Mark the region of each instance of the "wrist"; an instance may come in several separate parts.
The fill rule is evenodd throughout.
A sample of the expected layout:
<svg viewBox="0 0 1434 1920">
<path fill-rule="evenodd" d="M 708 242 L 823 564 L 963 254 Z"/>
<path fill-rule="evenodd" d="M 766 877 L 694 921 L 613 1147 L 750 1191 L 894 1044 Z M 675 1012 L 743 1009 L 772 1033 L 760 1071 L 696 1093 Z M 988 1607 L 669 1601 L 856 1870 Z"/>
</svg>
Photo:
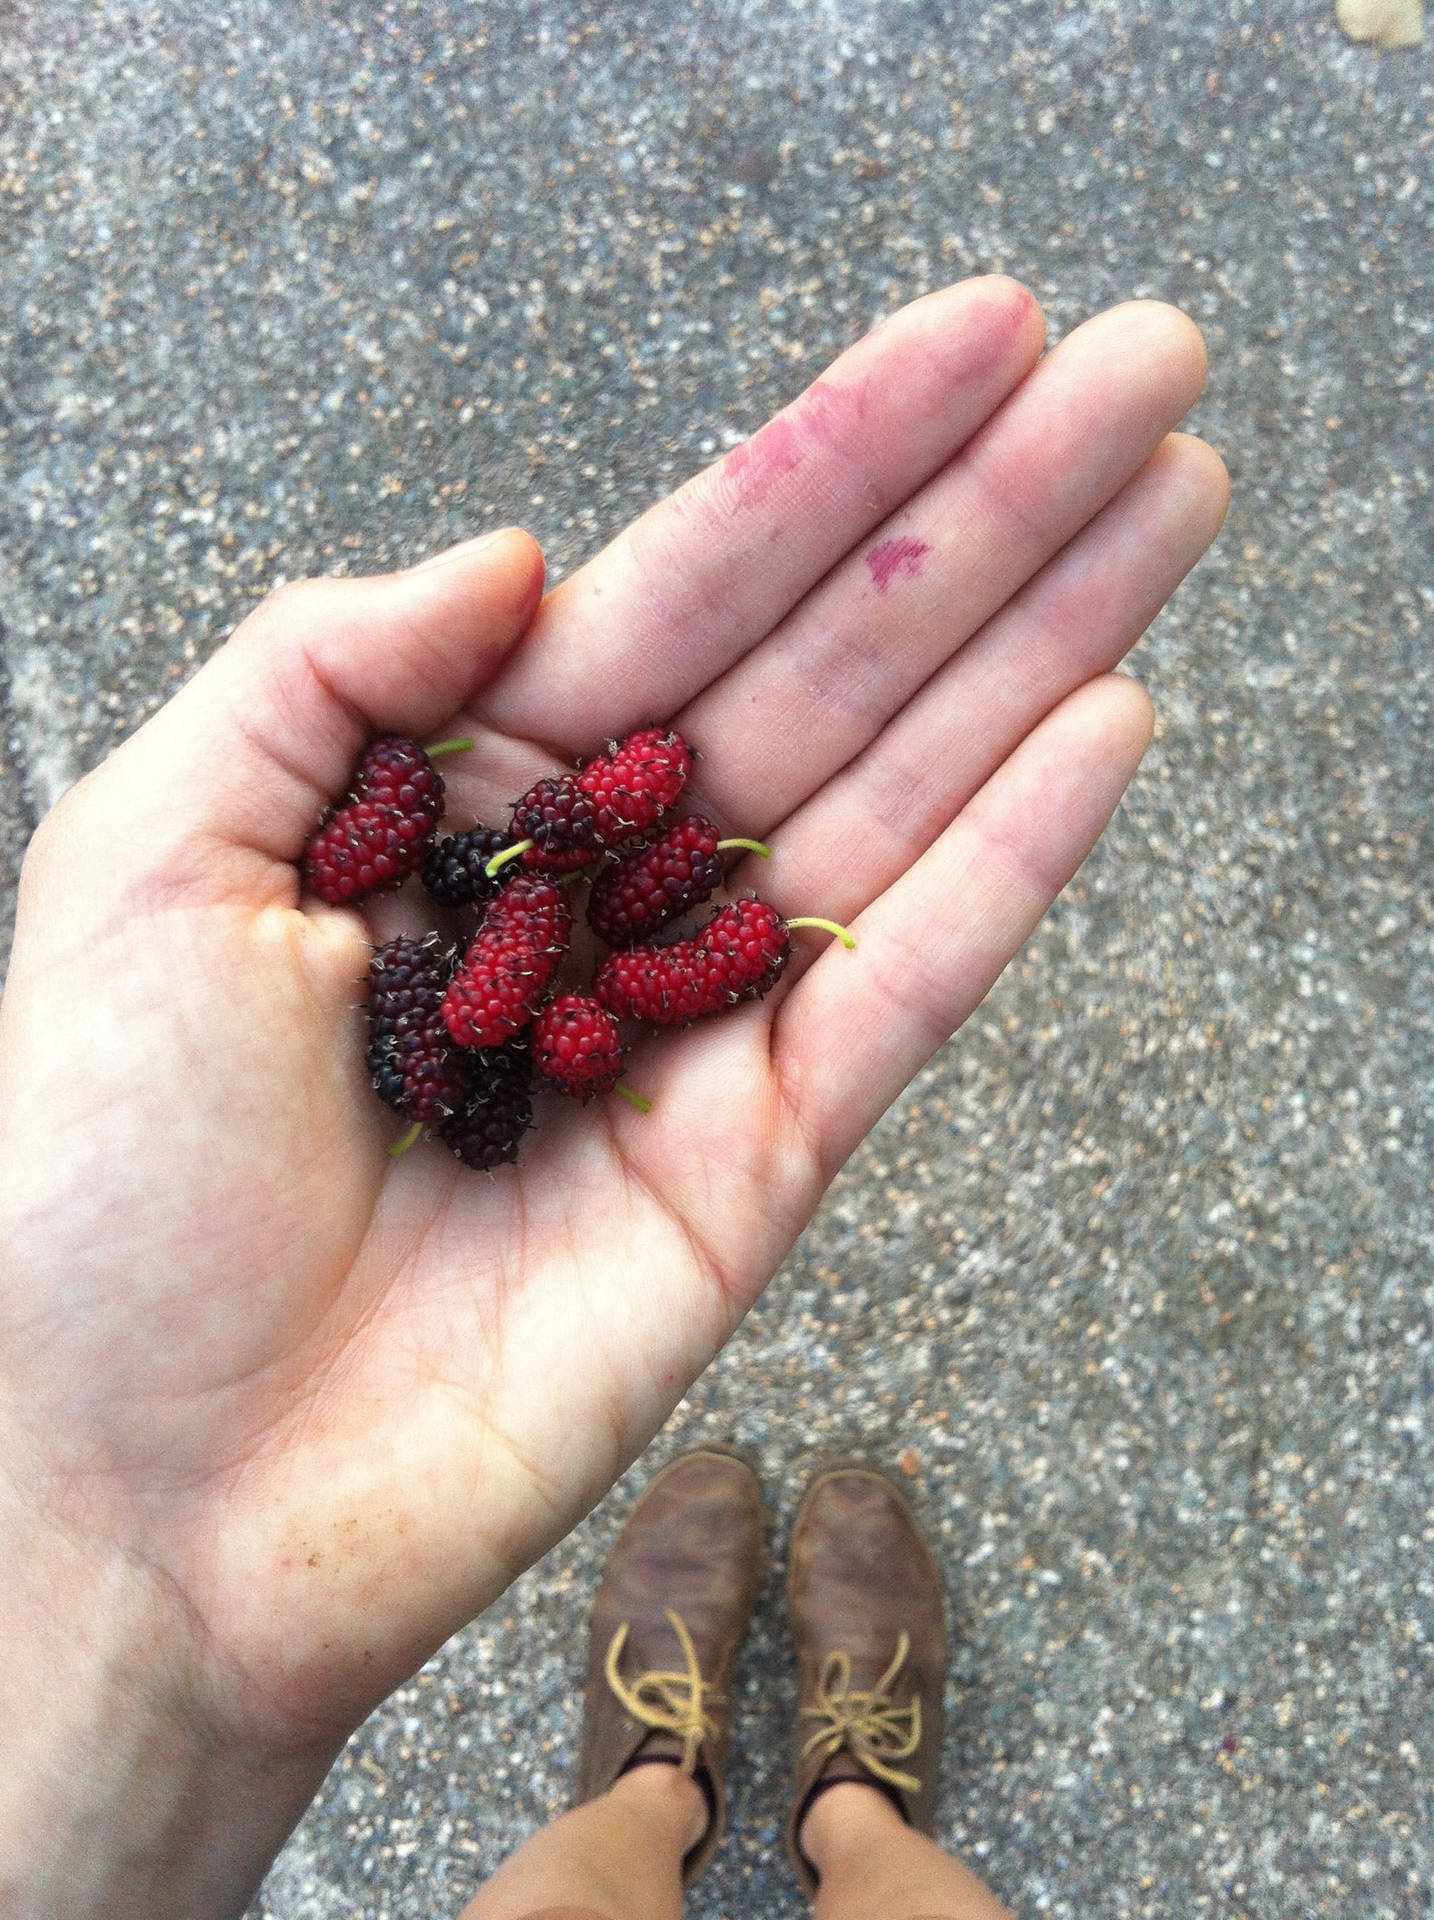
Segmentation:
<svg viewBox="0 0 1434 1920">
<path fill-rule="evenodd" d="M 0 1587 L 0 1722 L 6 1729 L 6 1765 L 0 1777 L 0 1914 L 12 1920 L 211 1920 L 242 1913 L 271 1860 L 322 1779 L 335 1749 L 277 1753 L 249 1744 L 206 1714 L 206 1652 L 182 1600 L 160 1577 L 117 1554 L 99 1555 L 13 1510 L 9 1491 L 0 1496 L 0 1553 L 9 1572 Z"/>
</svg>

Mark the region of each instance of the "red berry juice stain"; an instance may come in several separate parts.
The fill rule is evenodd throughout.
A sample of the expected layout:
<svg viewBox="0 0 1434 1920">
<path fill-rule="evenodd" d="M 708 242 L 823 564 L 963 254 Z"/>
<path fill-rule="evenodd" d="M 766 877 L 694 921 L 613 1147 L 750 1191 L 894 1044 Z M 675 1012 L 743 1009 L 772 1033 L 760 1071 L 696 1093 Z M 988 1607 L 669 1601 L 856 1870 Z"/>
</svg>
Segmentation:
<svg viewBox="0 0 1434 1920">
<path fill-rule="evenodd" d="M 800 421 L 805 433 L 813 439 L 830 438 L 833 432 L 841 427 L 854 410 L 846 389 L 824 380 L 816 380 L 798 400 L 791 411 Z"/>
<path fill-rule="evenodd" d="M 867 408 L 866 384 L 857 395 L 829 382 L 817 380 L 796 402 L 728 455 L 721 468 L 721 481 L 734 512 L 758 506 L 776 482 L 796 468 L 809 453 L 819 452 L 845 430 L 852 418 L 863 419 Z"/>
<path fill-rule="evenodd" d="M 722 478 L 729 491 L 734 510 L 745 510 L 758 504 L 781 477 L 795 468 L 801 458 L 800 438 L 794 424 L 785 417 L 778 417 L 729 454 L 722 469 Z"/>
<path fill-rule="evenodd" d="M 922 571 L 922 557 L 930 551 L 928 544 L 905 536 L 878 543 L 866 556 L 867 564 L 877 591 L 884 595 L 898 576 L 918 578 Z"/>
</svg>

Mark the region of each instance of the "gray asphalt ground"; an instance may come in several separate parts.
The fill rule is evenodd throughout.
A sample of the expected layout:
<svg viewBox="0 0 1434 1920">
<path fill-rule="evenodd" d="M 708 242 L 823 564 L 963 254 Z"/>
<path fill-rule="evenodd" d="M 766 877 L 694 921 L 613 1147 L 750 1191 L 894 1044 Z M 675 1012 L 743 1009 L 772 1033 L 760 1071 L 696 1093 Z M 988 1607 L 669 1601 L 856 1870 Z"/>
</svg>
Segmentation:
<svg viewBox="0 0 1434 1920">
<path fill-rule="evenodd" d="M 561 574 L 667 487 L 755 426 L 871 321 L 948 278 L 1003 268 L 1034 288 L 1056 334 L 1131 293 L 1175 301 L 1205 328 L 1213 374 L 1194 424 L 1224 452 L 1236 487 L 1226 534 L 1134 660 L 1162 715 L 1158 742 L 1110 834 L 989 1001 L 859 1151 L 765 1300 L 642 1463 L 585 1526 L 380 1710 L 355 1738 L 253 1908 L 269 1920 L 451 1916 L 492 1863 L 564 1804 L 574 1751 L 584 1610 L 612 1531 L 650 1467 L 700 1437 L 733 1437 L 761 1456 L 782 1542 L 810 1462 L 838 1444 L 898 1468 L 933 1529 L 958 1629 L 943 1833 L 1019 1912 L 1073 1916 L 1412 1916 L 1431 1912 L 1431 940 L 1431 167 L 1434 49 L 1384 56 L 1346 43 L 1326 2 L 863 0 L 639 6 L 171 4 L 38 0 L 0 8 L 0 577 L 6 741 L 0 844 L 9 872 L 36 815 L 156 706 L 277 579 L 399 562 L 491 522 L 526 521 Z M 783 1920 L 803 1910 L 779 1851 L 789 1679 L 776 1570 L 740 1674 L 733 1833 L 690 1913 Z"/>
</svg>

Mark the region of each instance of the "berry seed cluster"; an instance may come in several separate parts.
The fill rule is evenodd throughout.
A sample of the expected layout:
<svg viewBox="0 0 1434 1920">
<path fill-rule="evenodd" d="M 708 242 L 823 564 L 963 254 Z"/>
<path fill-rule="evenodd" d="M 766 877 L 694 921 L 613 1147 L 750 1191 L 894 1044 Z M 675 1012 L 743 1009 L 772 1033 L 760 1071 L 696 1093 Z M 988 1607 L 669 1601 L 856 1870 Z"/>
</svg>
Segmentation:
<svg viewBox="0 0 1434 1920">
<path fill-rule="evenodd" d="M 305 885 L 326 903 L 355 905 L 418 874 L 435 904 L 481 916 L 461 952 L 435 934 L 392 940 L 374 951 L 368 976 L 368 1067 L 376 1093 L 412 1124 L 404 1145 L 431 1128 L 466 1165 L 489 1170 L 516 1158 L 522 1134 L 532 1123 L 531 1076 L 582 1101 L 617 1090 L 645 1109 L 646 1103 L 622 1085 L 622 1020 L 678 1027 L 769 991 L 790 959 L 789 927 L 819 925 L 854 946 L 846 931 L 822 919 L 784 922 L 772 907 L 750 898 L 721 907 L 693 937 L 653 944 L 653 937 L 711 897 L 723 880 L 722 853 L 737 848 L 768 854 L 758 841 L 722 838 L 703 815 L 671 816 L 692 769 L 692 749 L 671 728 L 651 727 L 629 736 L 569 775 L 541 780 L 515 803 L 507 830 L 478 826 L 435 842 L 445 789 L 432 757 L 470 745 L 456 740 L 427 750 L 397 735 L 383 735 L 363 755 L 345 799 L 325 814 L 301 859 Z M 552 991 L 574 929 L 570 881 L 587 869 L 586 917 L 593 932 L 610 948 L 587 991 Z"/>
</svg>

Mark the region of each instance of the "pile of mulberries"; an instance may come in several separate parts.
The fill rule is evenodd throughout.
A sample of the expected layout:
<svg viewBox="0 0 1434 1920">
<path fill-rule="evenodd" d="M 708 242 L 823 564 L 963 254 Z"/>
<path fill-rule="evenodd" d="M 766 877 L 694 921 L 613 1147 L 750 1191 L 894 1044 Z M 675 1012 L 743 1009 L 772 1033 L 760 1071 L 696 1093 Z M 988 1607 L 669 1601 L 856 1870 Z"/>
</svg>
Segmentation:
<svg viewBox="0 0 1434 1920">
<path fill-rule="evenodd" d="M 664 937 L 722 886 L 724 853 L 738 849 L 768 853 L 758 841 L 722 838 L 710 819 L 673 814 L 691 772 L 693 751 L 675 730 L 654 725 L 613 744 L 573 773 L 541 780 L 515 803 L 505 829 L 478 825 L 436 841 L 445 790 L 432 758 L 472 744 L 455 740 L 427 750 L 397 735 L 383 735 L 363 755 L 345 798 L 326 812 L 301 858 L 303 884 L 323 902 L 355 906 L 418 875 L 435 905 L 478 918 L 461 948 L 433 933 L 390 941 L 374 950 L 368 976 L 368 1070 L 377 1096 L 411 1124 L 396 1152 L 427 1130 L 468 1166 L 489 1170 L 514 1159 L 531 1120 L 534 1081 L 583 1102 L 617 1092 L 645 1110 L 648 1104 L 622 1082 L 624 1022 L 679 1027 L 770 991 L 791 958 L 790 927 L 819 925 L 854 946 L 846 931 L 825 920 L 786 920 L 754 897 L 728 903 L 687 938 Z M 586 882 L 585 920 L 609 950 L 586 990 L 559 981 L 570 949 L 577 877 Z"/>
</svg>

